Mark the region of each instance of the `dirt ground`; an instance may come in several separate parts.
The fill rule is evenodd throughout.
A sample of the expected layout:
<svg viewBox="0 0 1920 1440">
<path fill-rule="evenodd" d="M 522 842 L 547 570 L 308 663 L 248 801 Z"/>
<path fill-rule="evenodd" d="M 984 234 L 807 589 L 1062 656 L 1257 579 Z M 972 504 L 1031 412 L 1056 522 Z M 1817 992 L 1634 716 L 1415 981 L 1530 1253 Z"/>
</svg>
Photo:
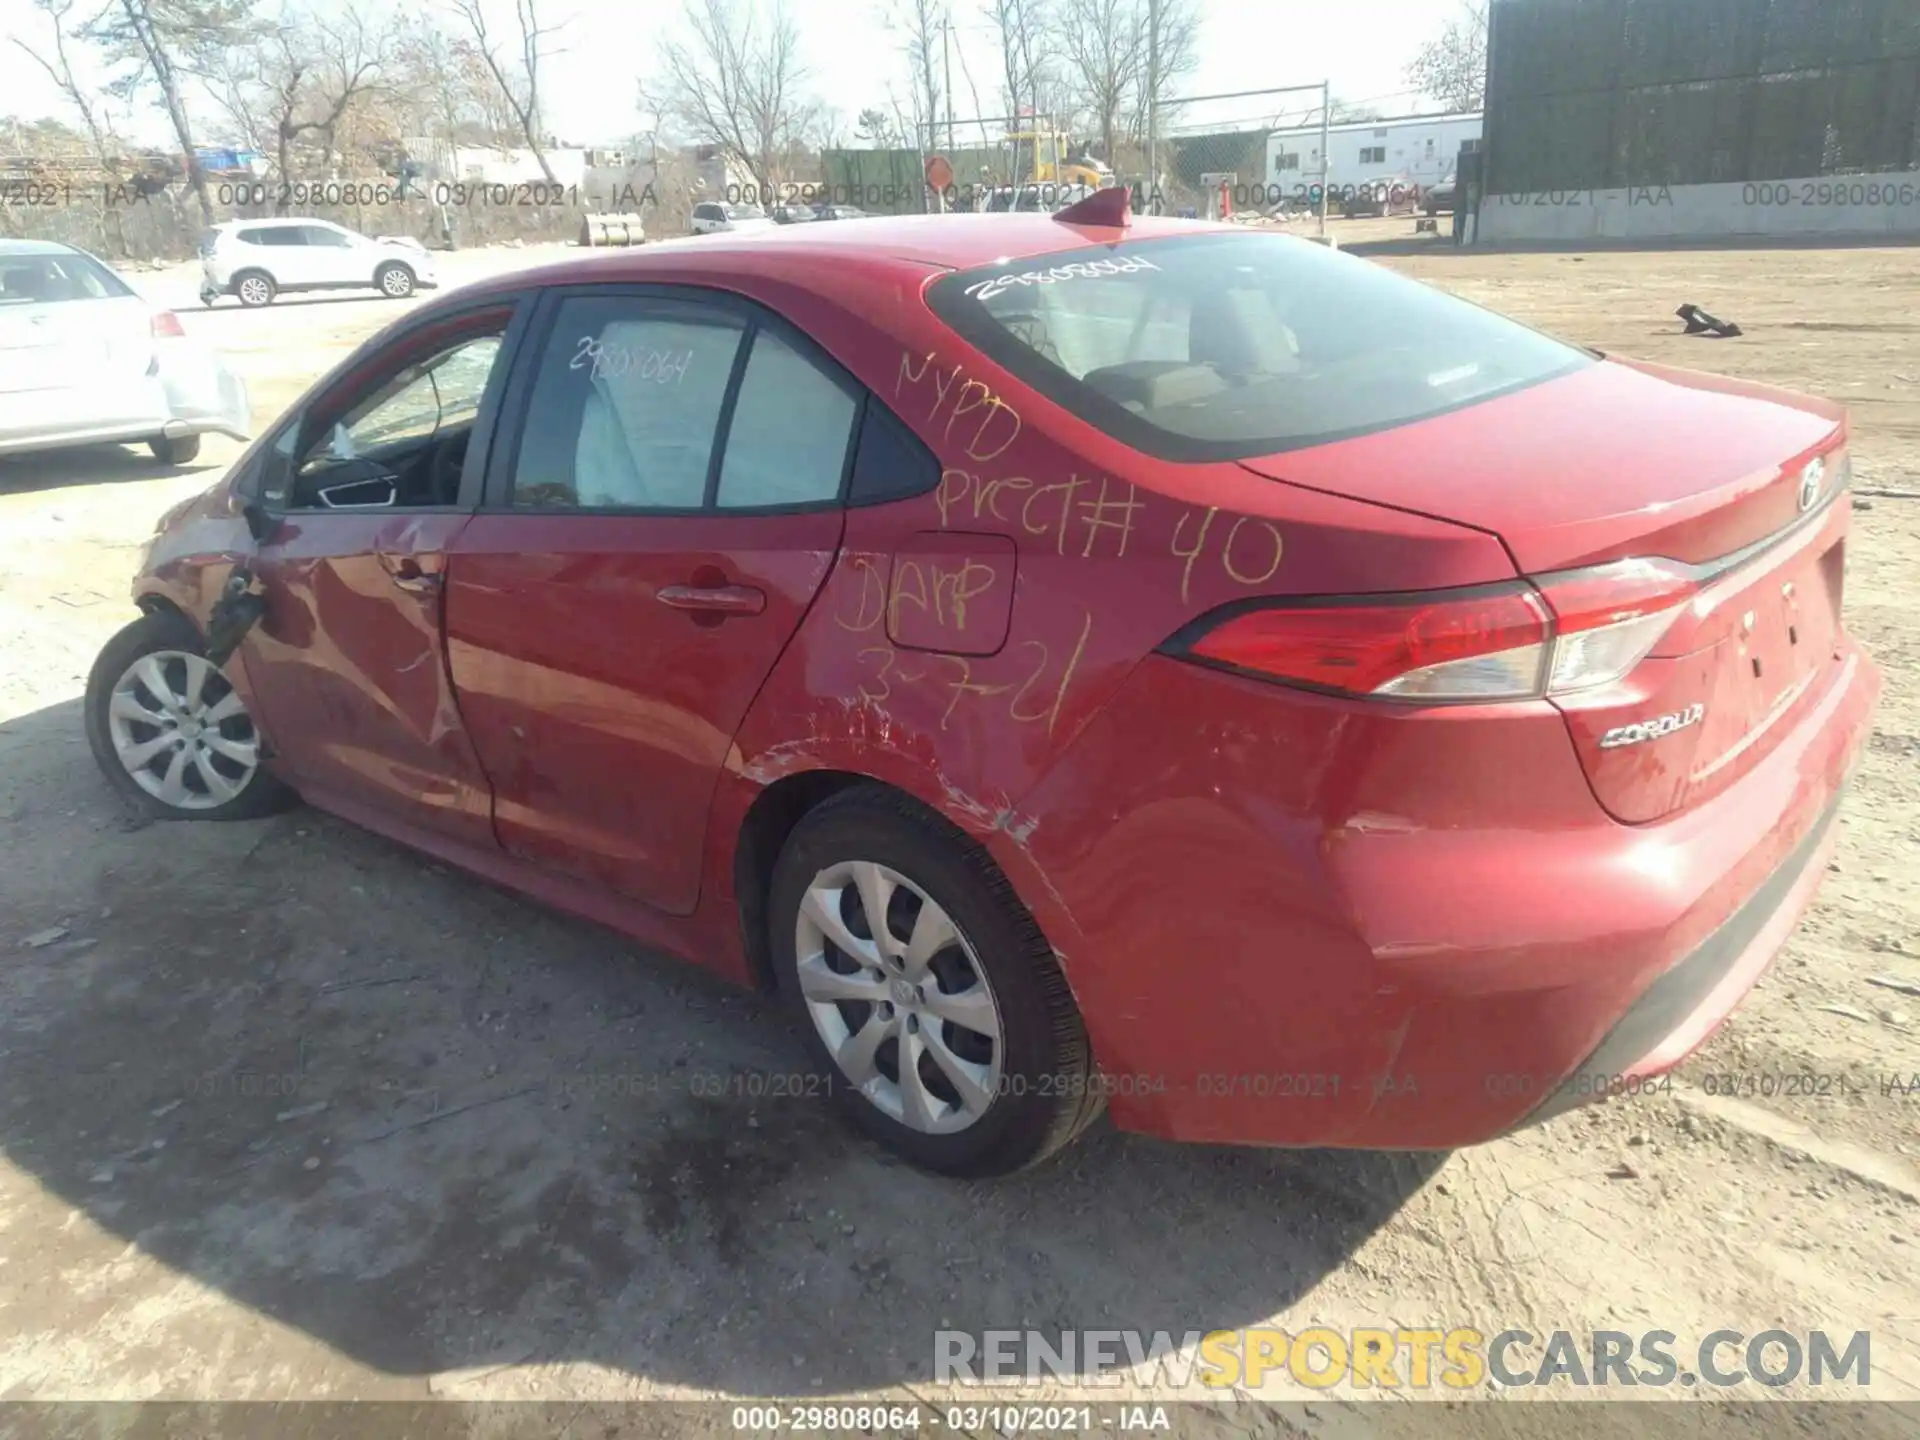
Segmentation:
<svg viewBox="0 0 1920 1440">
<path fill-rule="evenodd" d="M 1920 1000 L 1872 980 L 1920 981 L 1920 614 L 1920 501 L 1868 496 L 1849 546 L 1848 621 L 1885 667 L 1888 690 L 1825 889 L 1774 971 L 1667 1094 L 1617 1102 L 1467 1153 L 1419 1157 L 1192 1149 L 1096 1131 L 1042 1171 L 991 1185 L 924 1178 L 850 1138 L 813 1102 L 704 1094 L 793 1063 L 797 1043 L 766 1004 L 308 810 L 238 825 L 144 825 L 127 817 L 96 773 L 80 731 L 79 694 L 97 647 L 130 616 L 125 582 L 158 513 L 215 478 L 237 448 L 215 440 L 197 473 L 161 478 L 131 450 L 0 461 L 0 1240 L 0 1398 L 208 1399 L 931 1395 L 934 1329 L 1104 1327 L 1180 1332 L 1252 1325 L 1672 1330 L 1687 1343 L 1717 1329 L 1872 1332 L 1872 1399 L 1920 1399 L 1920 1083 Z M 1862 490 L 1920 491 L 1920 250 L 1846 249 L 1499 255 L 1435 251 L 1383 262 L 1598 348 L 1824 392 L 1852 406 Z M 399 307 L 373 298 L 200 311 L 184 270 L 133 277 L 240 360 L 261 421 Z M 1673 310 L 1688 300 L 1742 324 L 1743 339 L 1683 339 Z M 1847 1076 L 1846 1096 L 1782 1097 L 1771 1075 Z M 1318 1395 L 1292 1434 L 1355 1422 L 1338 1396 Z M 466 274 L 540 258 L 531 249 L 453 257 Z M 1270 1401 L 1309 1395 L 1285 1381 L 1235 1413 L 1250 1428 Z M 1749 1095 L 1707 1094 L 1714 1074 L 1739 1076 Z"/>
</svg>

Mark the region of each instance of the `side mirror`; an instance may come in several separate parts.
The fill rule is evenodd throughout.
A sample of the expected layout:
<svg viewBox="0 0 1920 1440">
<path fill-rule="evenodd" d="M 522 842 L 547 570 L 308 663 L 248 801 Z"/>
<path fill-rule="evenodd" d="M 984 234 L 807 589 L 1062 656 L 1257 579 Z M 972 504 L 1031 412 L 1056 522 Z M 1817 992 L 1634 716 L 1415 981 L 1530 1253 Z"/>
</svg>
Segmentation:
<svg viewBox="0 0 1920 1440">
<path fill-rule="evenodd" d="M 266 542 L 278 528 L 279 523 L 277 518 L 270 514 L 258 500 L 250 500 L 243 507 L 242 514 L 252 538 L 256 544 Z"/>
</svg>

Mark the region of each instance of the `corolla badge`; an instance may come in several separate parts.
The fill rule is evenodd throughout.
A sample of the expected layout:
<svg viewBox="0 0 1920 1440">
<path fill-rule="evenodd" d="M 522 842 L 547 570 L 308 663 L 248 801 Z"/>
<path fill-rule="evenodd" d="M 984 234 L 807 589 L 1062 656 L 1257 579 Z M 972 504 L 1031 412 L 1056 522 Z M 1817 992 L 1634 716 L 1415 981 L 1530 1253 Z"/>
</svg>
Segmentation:
<svg viewBox="0 0 1920 1440">
<path fill-rule="evenodd" d="M 1601 749 L 1621 748 L 1663 738 L 1699 723 L 1704 715 L 1704 705 L 1697 703 L 1684 710 L 1663 715 L 1651 720 L 1619 727 L 1607 732 L 1599 742 Z"/>
<path fill-rule="evenodd" d="M 1825 461 L 1816 457 L 1804 469 L 1799 480 L 1798 495 L 1798 509 L 1803 512 L 1810 510 L 1820 498 L 1825 476 Z"/>
</svg>

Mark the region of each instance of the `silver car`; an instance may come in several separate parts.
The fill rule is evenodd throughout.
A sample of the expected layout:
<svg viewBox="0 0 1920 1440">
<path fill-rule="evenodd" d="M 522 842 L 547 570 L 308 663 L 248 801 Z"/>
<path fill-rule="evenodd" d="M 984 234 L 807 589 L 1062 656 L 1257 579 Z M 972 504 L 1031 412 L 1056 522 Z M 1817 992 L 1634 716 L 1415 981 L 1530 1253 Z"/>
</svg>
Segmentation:
<svg viewBox="0 0 1920 1440">
<path fill-rule="evenodd" d="M 0 455 L 100 443 L 145 443 L 161 463 L 180 466 L 196 458 L 202 433 L 213 432 L 248 440 L 252 418 L 245 386 L 213 350 L 187 337 L 178 316 L 141 298 L 110 268 L 91 254 L 58 243 L 0 239 Z"/>
</svg>

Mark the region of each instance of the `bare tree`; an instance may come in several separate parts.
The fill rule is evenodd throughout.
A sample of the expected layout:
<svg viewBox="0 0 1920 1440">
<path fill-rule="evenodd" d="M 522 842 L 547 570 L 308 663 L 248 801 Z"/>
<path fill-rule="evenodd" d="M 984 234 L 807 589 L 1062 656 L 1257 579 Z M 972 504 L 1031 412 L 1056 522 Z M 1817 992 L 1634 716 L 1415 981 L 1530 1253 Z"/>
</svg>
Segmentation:
<svg viewBox="0 0 1920 1440">
<path fill-rule="evenodd" d="M 937 131 L 945 96 L 943 47 L 947 37 L 948 14 L 944 0 L 893 0 L 885 22 L 900 35 L 911 74 L 910 109 L 916 131 L 925 138 L 921 141 L 930 149 L 938 149 Z"/>
<path fill-rule="evenodd" d="M 320 140 L 319 169 L 332 166 L 340 124 L 354 105 L 371 97 L 377 86 L 383 56 L 391 50 L 391 24 L 372 24 L 352 6 L 340 11 L 313 12 L 290 6 L 277 14 L 254 44 L 232 47 L 205 78 L 209 89 L 250 147 L 273 153 L 281 181 L 294 181 L 299 167 L 296 153 L 307 136 Z M 286 213 L 290 193 L 283 188 L 275 201 L 278 213 Z"/>
<path fill-rule="evenodd" d="M 108 93 L 128 98 L 150 85 L 156 87 L 183 155 L 187 176 L 207 224 L 213 224 L 213 208 L 205 170 L 197 153 L 185 89 L 186 78 L 213 72 L 222 54 L 250 33 L 252 0 L 113 0 L 81 31 L 84 38 L 98 46 L 110 63 L 123 67 L 122 73 L 108 85 Z"/>
<path fill-rule="evenodd" d="M 895 148 L 904 143 L 905 137 L 901 127 L 897 104 L 892 106 L 893 114 L 874 106 L 862 109 L 857 118 L 854 130 L 855 136 L 877 149 Z"/>
<path fill-rule="evenodd" d="M 537 0 L 513 0 L 520 44 L 517 58 L 509 64 L 497 56 L 485 13 L 485 0 L 449 0 L 454 10 L 466 20 L 479 54 L 513 114 L 521 134 L 540 167 L 545 180 L 550 186 L 558 183 L 546 154 L 547 142 L 542 130 L 539 83 L 541 62 L 547 53 L 545 41 L 562 27 L 541 25 Z"/>
<path fill-rule="evenodd" d="M 16 35 L 14 43 L 40 66 L 80 116 L 99 172 L 117 187 L 122 179 L 118 144 L 110 121 L 95 102 L 91 88 L 81 83 L 75 73 L 67 42 L 74 0 L 35 0 L 35 7 L 47 15 L 51 23 L 52 37 L 48 54 L 40 52 Z M 103 193 L 102 207 L 118 254 L 126 258 L 130 253 L 116 194 Z M 141 194 L 154 194 L 158 187 L 142 188 Z"/>
<path fill-rule="evenodd" d="M 800 58 L 798 27 L 779 3 L 764 11 L 729 0 L 685 0 L 688 41 L 670 40 L 661 46 L 661 72 L 652 87 L 658 96 L 649 103 L 696 139 L 719 148 L 725 158 L 746 168 L 762 195 L 771 195 L 797 151 L 802 150 L 819 120 L 820 106 L 803 92 L 807 73 Z"/>
<path fill-rule="evenodd" d="M 1042 90 L 1047 89 L 1048 77 L 1042 55 L 1051 37 L 1051 0 L 987 0 L 984 12 L 1000 47 L 1002 94 L 1007 115 L 1018 118 L 1024 109 L 1038 114 Z"/>
<path fill-rule="evenodd" d="M 1488 7 L 1484 0 L 1468 0 L 1434 37 L 1421 46 L 1406 73 L 1408 81 L 1423 93 L 1455 110 L 1480 110 L 1484 105 L 1487 81 Z"/>
<path fill-rule="evenodd" d="M 1065 0 L 1058 21 L 1058 43 L 1075 77 L 1076 98 L 1102 139 L 1102 158 L 1113 164 L 1123 112 L 1140 87 L 1146 58 L 1147 8 L 1143 0 Z"/>
<path fill-rule="evenodd" d="M 48 16 L 51 22 L 52 36 L 50 55 L 41 53 L 17 35 L 13 43 L 39 65 L 78 112 L 93 146 L 95 158 L 105 164 L 109 158 L 108 129 L 90 97 L 90 89 L 79 82 L 75 75 L 67 45 L 67 37 L 74 0 L 35 0 L 35 7 Z"/>
<path fill-rule="evenodd" d="M 470 39 L 449 32 L 431 13 L 400 20 L 386 73 L 386 86 L 394 110 L 395 136 L 434 136 L 445 149 L 448 164 L 461 143 L 497 145 L 520 133 L 519 121 L 507 104 L 489 66 Z"/>
<path fill-rule="evenodd" d="M 1137 142 L 1145 139 L 1149 116 L 1157 106 L 1162 110 L 1161 127 L 1164 132 L 1167 123 L 1165 109 L 1181 82 L 1197 68 L 1200 19 L 1195 0 L 1162 0 L 1143 23 L 1142 60 L 1130 128 L 1130 138 Z M 1156 62 L 1151 67 L 1147 64 L 1148 55 Z"/>
</svg>

